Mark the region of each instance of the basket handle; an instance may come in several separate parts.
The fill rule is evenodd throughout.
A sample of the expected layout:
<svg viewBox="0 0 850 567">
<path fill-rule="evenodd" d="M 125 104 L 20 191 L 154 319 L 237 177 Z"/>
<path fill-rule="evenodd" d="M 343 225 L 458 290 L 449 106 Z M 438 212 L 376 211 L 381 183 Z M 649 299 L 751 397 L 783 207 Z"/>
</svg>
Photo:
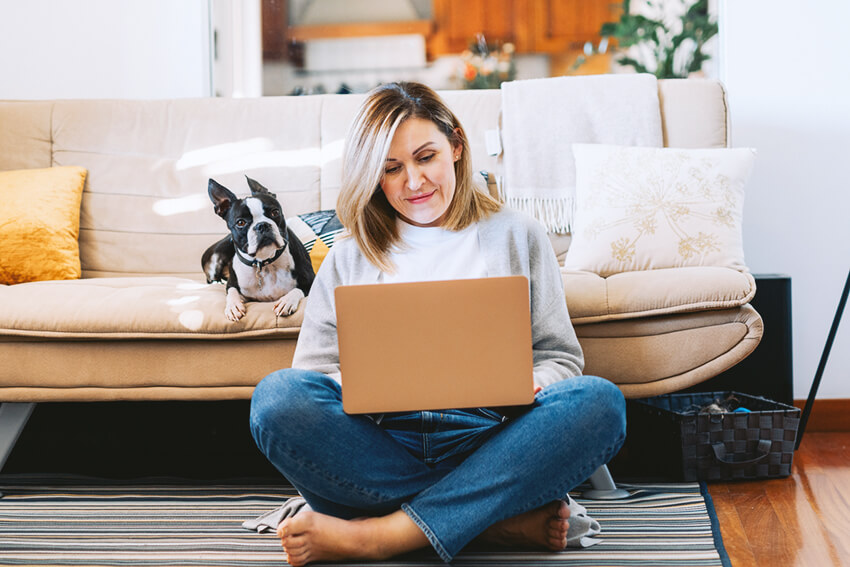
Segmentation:
<svg viewBox="0 0 850 567">
<path fill-rule="evenodd" d="M 758 446 L 755 452 L 755 456 L 749 458 L 745 460 L 736 460 L 734 456 L 727 457 L 724 443 L 716 443 L 712 445 L 715 456 L 718 461 L 725 464 L 734 466 L 754 464 L 765 458 L 769 454 L 772 444 L 770 440 L 759 440 Z"/>
</svg>

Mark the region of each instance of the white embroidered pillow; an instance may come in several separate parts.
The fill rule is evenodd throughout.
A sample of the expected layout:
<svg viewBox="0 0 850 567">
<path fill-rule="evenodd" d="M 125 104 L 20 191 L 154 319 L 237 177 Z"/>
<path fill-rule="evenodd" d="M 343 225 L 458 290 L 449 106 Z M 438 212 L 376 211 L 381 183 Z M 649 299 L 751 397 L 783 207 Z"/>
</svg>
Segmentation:
<svg viewBox="0 0 850 567">
<path fill-rule="evenodd" d="M 565 269 L 595 272 L 604 277 L 619 272 L 690 266 L 723 266 L 745 271 L 742 234 L 743 189 L 753 167 L 755 150 L 748 148 L 688 149 L 633 147 L 588 144 L 573 144 L 576 167 L 576 206 L 571 243 L 565 258 Z"/>
</svg>

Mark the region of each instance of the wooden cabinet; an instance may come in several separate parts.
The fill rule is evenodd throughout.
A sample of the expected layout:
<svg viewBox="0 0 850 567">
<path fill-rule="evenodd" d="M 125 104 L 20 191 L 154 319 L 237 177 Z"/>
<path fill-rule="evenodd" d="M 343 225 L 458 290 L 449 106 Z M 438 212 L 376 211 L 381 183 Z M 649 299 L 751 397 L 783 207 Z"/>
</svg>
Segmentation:
<svg viewBox="0 0 850 567">
<path fill-rule="evenodd" d="M 533 52 L 557 53 L 578 48 L 588 41 L 598 44 L 601 37 L 599 33 L 603 23 L 614 20 L 615 14 L 619 14 L 619 7 L 608 0 L 535 0 L 531 3 L 531 24 L 533 28 Z"/>
<path fill-rule="evenodd" d="M 613 21 L 618 15 L 620 7 L 614 0 L 433 0 L 434 28 L 428 44 L 430 56 L 461 53 L 479 33 L 483 34 L 489 43 L 514 43 L 517 53 L 534 53 L 557 54 L 579 49 L 588 40 L 598 45 L 600 28 L 604 22 Z"/>
<path fill-rule="evenodd" d="M 531 46 L 529 32 L 530 0 L 433 0 L 434 31 L 428 41 L 429 55 L 434 56 L 460 53 L 467 48 L 478 34 L 483 34 L 488 43 L 513 43 L 519 52 L 527 52 Z"/>
<path fill-rule="evenodd" d="M 517 53 L 543 53 L 562 57 L 567 53 L 577 53 L 588 40 L 598 45 L 600 28 L 605 21 L 613 21 L 619 16 L 620 6 L 616 0 L 432 0 L 432 19 L 401 22 L 347 23 L 306 26 L 293 26 L 287 19 L 287 0 L 263 0 L 263 38 L 264 54 L 267 59 L 282 58 L 294 44 L 316 38 L 350 37 L 414 33 L 426 36 L 429 58 L 450 54 L 459 54 L 468 47 L 478 34 L 483 34 L 488 43 L 513 43 Z"/>
</svg>

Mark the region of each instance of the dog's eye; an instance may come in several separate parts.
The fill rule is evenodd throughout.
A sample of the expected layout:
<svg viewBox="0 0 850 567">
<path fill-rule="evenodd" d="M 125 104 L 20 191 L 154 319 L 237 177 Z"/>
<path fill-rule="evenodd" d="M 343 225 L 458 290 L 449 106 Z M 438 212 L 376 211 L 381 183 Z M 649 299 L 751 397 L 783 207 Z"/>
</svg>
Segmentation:
<svg viewBox="0 0 850 567">
<path fill-rule="evenodd" d="M 270 212 L 270 216 L 275 219 L 279 217 L 280 215 L 280 211 L 277 209 L 272 209 Z"/>
<path fill-rule="evenodd" d="M 236 226 L 239 228 L 243 228 L 247 225 L 247 221 L 243 219 L 239 219 L 238 221 L 237 219 Z"/>
</svg>

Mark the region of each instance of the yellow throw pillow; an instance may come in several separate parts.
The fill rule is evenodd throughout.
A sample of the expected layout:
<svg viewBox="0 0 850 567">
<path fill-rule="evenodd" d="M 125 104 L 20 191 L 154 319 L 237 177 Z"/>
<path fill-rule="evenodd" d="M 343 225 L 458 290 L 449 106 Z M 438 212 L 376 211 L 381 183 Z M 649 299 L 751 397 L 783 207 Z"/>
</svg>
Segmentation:
<svg viewBox="0 0 850 567">
<path fill-rule="evenodd" d="M 87 172 L 86 168 L 69 166 L 26 170 L 0 171 L 0 261 L 0 284 L 12 284 L 36 281 L 79 278 L 81 274 L 78 239 L 79 231 L 80 205 Z"/>
</svg>

